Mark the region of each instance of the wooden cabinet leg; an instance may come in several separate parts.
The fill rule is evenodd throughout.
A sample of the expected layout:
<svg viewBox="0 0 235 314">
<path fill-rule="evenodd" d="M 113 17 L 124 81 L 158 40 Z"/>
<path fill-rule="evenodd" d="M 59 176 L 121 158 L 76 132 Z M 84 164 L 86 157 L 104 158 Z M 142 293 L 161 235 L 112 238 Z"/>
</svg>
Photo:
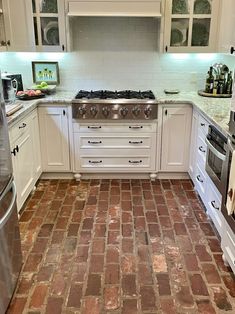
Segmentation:
<svg viewBox="0 0 235 314">
<path fill-rule="evenodd" d="M 224 262 L 224 264 L 227 268 L 229 265 L 229 264 L 224 254 L 223 253 L 222 258 Z"/>
<path fill-rule="evenodd" d="M 155 173 L 151 173 L 150 175 L 150 179 L 151 181 L 155 181 L 156 177 L 157 179 L 157 174 Z"/>
<path fill-rule="evenodd" d="M 76 181 L 80 181 L 82 176 L 80 173 L 76 173 L 75 172 L 74 177 Z"/>
</svg>

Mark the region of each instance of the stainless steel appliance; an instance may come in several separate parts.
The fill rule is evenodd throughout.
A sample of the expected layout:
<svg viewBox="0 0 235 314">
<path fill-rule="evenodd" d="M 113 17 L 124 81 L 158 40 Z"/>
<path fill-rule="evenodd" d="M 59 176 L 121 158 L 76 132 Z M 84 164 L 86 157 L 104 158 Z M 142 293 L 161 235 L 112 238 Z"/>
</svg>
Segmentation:
<svg viewBox="0 0 235 314">
<path fill-rule="evenodd" d="M 107 119 L 112 120 L 123 119 L 130 120 L 157 119 L 157 102 L 154 95 L 151 91 L 133 91 L 129 90 L 119 91 L 106 91 L 102 90 L 96 91 L 88 91 L 80 90 L 72 102 L 72 115 L 74 119 Z"/>
<path fill-rule="evenodd" d="M 214 183 L 220 192 L 222 196 L 226 193 L 225 183 L 227 179 L 225 170 L 226 164 L 226 153 L 227 139 L 217 128 L 212 125 L 209 125 L 207 138 L 206 139 L 207 148 L 206 167 L 206 171 L 211 179 Z"/>
<path fill-rule="evenodd" d="M 7 124 L 5 113 L 5 105 L 3 99 L 1 90 L 2 86 L 0 81 L 0 313 L 5 313 L 13 294 L 22 264 L 22 259 L 20 238 L 19 227 L 16 204 L 16 192 L 12 172 L 11 157 Z"/>
<path fill-rule="evenodd" d="M 3 95 L 5 102 L 14 102 L 16 93 L 19 91 L 23 91 L 23 85 L 22 78 L 21 74 L 17 74 L 3 73 L 1 76 L 3 88 Z"/>
</svg>

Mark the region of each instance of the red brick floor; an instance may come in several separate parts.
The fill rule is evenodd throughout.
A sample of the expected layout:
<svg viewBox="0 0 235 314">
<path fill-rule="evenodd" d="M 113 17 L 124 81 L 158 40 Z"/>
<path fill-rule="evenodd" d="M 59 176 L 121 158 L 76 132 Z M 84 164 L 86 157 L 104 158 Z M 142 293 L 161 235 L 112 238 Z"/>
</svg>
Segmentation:
<svg viewBox="0 0 235 314">
<path fill-rule="evenodd" d="M 219 242 L 214 230 L 193 190 L 190 180 L 165 180 L 153 182 L 146 180 L 99 180 L 83 181 L 79 184 L 71 180 L 45 180 L 38 183 L 37 189 L 27 202 L 20 220 L 24 261 L 19 283 L 7 314 L 31 313 L 36 314 L 82 313 L 86 314 L 111 313 L 133 314 L 140 313 L 205 313 L 235 313 L 235 279 L 230 269 L 224 266 Z"/>
</svg>

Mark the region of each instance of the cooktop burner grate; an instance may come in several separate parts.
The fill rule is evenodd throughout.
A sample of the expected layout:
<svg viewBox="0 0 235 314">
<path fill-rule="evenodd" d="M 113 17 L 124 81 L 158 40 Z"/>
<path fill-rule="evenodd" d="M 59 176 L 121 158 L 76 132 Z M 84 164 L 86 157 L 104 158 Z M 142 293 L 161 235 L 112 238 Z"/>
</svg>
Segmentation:
<svg viewBox="0 0 235 314">
<path fill-rule="evenodd" d="M 156 98 L 151 90 L 143 91 L 136 91 L 130 90 L 116 91 L 102 90 L 92 91 L 80 90 L 76 96 L 75 95 L 75 99 L 150 99 L 154 100 Z"/>
</svg>

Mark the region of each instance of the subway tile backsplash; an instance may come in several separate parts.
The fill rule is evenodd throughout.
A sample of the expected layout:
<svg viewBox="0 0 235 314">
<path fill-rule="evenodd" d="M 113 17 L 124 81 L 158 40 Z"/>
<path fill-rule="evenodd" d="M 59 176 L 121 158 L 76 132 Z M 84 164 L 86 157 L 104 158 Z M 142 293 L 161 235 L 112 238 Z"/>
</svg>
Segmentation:
<svg viewBox="0 0 235 314">
<path fill-rule="evenodd" d="M 139 90 L 150 89 L 157 93 L 165 88 L 179 89 L 183 91 L 197 90 L 203 88 L 206 74 L 210 65 L 217 62 L 221 62 L 227 64 L 233 71 L 235 64 L 235 57 L 229 55 L 219 54 L 179 54 L 159 53 L 159 19 L 149 18 L 97 18 L 86 17 L 82 18 L 74 18 L 72 21 L 73 47 L 74 51 L 66 53 L 11 53 L 9 52 L 0 54 L 0 67 L 1 71 L 5 71 L 22 74 L 25 88 L 32 86 L 32 78 L 31 61 L 41 60 L 42 61 L 58 61 L 59 65 L 61 82 L 59 88 L 70 90 L 75 92 L 79 89 L 135 89 Z"/>
</svg>

